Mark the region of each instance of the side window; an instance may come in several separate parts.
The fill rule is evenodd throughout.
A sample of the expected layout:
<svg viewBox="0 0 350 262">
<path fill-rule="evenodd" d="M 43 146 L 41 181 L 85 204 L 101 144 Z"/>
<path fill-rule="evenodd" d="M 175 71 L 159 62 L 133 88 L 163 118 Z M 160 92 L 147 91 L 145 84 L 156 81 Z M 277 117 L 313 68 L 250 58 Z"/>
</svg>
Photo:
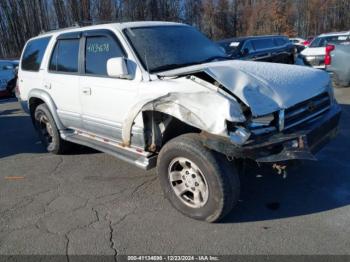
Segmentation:
<svg viewBox="0 0 350 262">
<path fill-rule="evenodd" d="M 242 48 L 243 51 L 246 47 L 249 51 L 249 53 L 256 51 L 255 50 L 253 46 L 251 41 L 246 41 Z"/>
<path fill-rule="evenodd" d="M 86 74 L 100 75 L 105 76 L 107 75 L 107 63 L 108 59 L 116 57 L 120 57 L 124 56 L 124 52 L 120 46 L 116 41 L 111 38 L 103 36 L 97 36 L 95 37 L 87 37 L 86 41 L 85 54 L 85 70 Z"/>
<path fill-rule="evenodd" d="M 279 46 L 283 46 L 287 44 L 288 40 L 282 37 L 276 37 L 278 38 L 274 38 L 275 45 L 281 47 Z M 294 43 L 296 42 L 298 41 L 294 41 Z"/>
<path fill-rule="evenodd" d="M 27 71 L 39 71 L 41 65 L 42 59 L 46 50 L 48 44 L 51 38 L 52 37 L 45 37 L 43 38 L 35 39 L 28 42 L 23 53 L 21 64 L 21 69 Z"/>
<path fill-rule="evenodd" d="M 253 40 L 253 43 L 256 50 L 259 50 L 270 49 L 274 47 L 274 44 L 272 38 L 267 38 L 263 39 L 259 39 Z"/>
<path fill-rule="evenodd" d="M 74 73 L 78 72 L 78 66 L 79 44 L 80 39 L 63 39 L 57 41 L 56 45 L 52 54 L 49 66 L 49 71 L 62 72 Z"/>
</svg>

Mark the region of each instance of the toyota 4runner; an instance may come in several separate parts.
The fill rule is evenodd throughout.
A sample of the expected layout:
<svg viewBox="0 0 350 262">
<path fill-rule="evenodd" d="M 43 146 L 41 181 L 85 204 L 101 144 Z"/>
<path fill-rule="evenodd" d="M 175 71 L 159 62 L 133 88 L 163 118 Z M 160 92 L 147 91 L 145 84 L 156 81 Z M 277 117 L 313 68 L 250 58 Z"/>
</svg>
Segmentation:
<svg viewBox="0 0 350 262">
<path fill-rule="evenodd" d="M 17 96 L 24 110 L 29 113 L 42 142 L 50 153 L 63 154 L 71 143 L 82 144 L 110 154 L 144 169 L 156 168 L 164 193 L 175 208 L 190 217 L 211 222 L 221 219 L 238 202 L 240 185 L 237 171 L 228 164 L 228 160 L 250 159 L 260 163 L 277 163 L 300 159 L 315 159 L 314 154 L 336 134 L 341 110 L 334 98 L 332 87 L 327 73 L 310 68 L 288 65 L 230 60 L 221 48 L 192 27 L 182 24 L 162 22 L 136 22 L 71 28 L 44 33 L 28 41 L 21 56 L 18 80 Z"/>
</svg>

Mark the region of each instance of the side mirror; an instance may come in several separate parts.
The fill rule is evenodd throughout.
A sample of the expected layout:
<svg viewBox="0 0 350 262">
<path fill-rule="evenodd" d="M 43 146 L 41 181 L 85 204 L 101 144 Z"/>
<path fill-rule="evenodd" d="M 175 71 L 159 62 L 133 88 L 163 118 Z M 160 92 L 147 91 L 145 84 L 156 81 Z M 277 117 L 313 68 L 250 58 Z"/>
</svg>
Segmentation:
<svg viewBox="0 0 350 262">
<path fill-rule="evenodd" d="M 246 56 L 249 55 L 249 49 L 248 48 L 244 48 L 241 52 L 242 56 Z"/>
<path fill-rule="evenodd" d="M 130 79 L 130 74 L 129 76 L 127 65 L 124 57 L 117 57 L 115 58 L 110 58 L 107 62 L 107 72 L 108 76 L 117 78 Z"/>
</svg>

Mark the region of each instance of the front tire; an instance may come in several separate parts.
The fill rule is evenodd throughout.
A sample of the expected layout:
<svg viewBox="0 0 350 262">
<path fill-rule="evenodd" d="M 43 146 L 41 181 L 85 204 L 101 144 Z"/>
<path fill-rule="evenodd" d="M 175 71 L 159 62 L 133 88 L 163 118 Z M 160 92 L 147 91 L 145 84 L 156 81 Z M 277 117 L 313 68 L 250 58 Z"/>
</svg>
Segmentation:
<svg viewBox="0 0 350 262">
<path fill-rule="evenodd" d="M 41 104 L 37 106 L 34 112 L 34 125 L 37 132 L 42 143 L 48 152 L 55 154 L 62 154 L 66 153 L 69 149 L 69 143 L 63 140 L 60 136 L 59 131 L 53 118 L 48 108 L 45 104 Z"/>
<path fill-rule="evenodd" d="M 161 150 L 158 158 L 157 167 L 157 171 L 165 195 L 175 208 L 187 216 L 192 218 L 209 222 L 214 222 L 219 220 L 229 213 L 238 201 L 240 188 L 239 178 L 236 170 L 230 168 L 226 159 L 222 156 L 204 147 L 198 134 L 185 134 L 171 140 Z"/>
</svg>

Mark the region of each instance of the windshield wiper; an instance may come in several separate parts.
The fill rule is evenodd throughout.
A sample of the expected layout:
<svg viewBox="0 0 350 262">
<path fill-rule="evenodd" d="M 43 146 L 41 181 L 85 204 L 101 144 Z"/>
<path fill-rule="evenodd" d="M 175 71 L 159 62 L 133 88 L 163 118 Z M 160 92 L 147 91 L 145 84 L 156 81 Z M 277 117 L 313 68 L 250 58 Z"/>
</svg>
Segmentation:
<svg viewBox="0 0 350 262">
<path fill-rule="evenodd" d="M 188 66 L 201 64 L 205 63 L 210 62 L 217 59 L 229 59 L 229 57 L 227 56 L 215 56 L 211 57 L 202 61 L 196 62 L 186 63 L 172 64 L 168 64 L 157 67 L 150 70 L 150 73 L 165 71 L 179 68 Z"/>
<path fill-rule="evenodd" d="M 152 69 L 152 70 L 149 71 L 152 73 L 157 72 L 170 70 L 172 69 L 176 69 L 182 67 L 184 67 L 194 65 L 199 63 L 193 62 L 190 63 L 173 64 L 171 64 L 163 65 Z"/>
</svg>

